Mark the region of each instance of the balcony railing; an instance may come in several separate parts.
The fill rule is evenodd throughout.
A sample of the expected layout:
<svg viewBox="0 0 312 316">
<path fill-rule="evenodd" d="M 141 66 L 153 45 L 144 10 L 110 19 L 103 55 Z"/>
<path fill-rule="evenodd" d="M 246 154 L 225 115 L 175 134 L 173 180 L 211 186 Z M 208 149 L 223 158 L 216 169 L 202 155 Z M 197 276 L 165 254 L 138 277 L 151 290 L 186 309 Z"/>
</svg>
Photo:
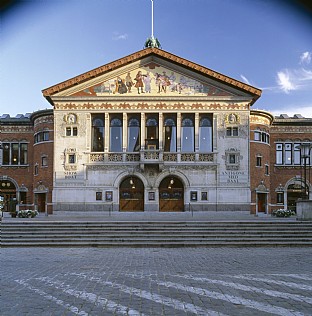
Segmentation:
<svg viewBox="0 0 312 316">
<path fill-rule="evenodd" d="M 161 150 L 142 150 L 139 152 L 135 152 L 111 153 L 113 152 L 105 153 L 88 153 L 89 157 L 89 163 L 128 163 L 153 164 L 162 163 L 166 164 L 179 163 L 199 163 L 203 164 L 207 163 L 212 164 L 216 162 L 216 153 L 198 153 L 164 152 Z"/>
</svg>

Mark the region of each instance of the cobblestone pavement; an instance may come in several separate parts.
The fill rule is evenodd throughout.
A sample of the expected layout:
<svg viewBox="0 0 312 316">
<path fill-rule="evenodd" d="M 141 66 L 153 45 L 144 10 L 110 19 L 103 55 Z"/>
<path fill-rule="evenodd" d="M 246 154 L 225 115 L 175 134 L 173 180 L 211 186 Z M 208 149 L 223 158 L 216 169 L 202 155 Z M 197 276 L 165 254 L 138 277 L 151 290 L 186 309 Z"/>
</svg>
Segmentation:
<svg viewBox="0 0 312 316">
<path fill-rule="evenodd" d="M 176 249 L 164 248 L 139 249 L 129 248 L 1 248 L 1 298 L 0 316 L 39 315 L 165 315 L 304 315 L 312 315 L 312 248 L 183 248 Z"/>
</svg>

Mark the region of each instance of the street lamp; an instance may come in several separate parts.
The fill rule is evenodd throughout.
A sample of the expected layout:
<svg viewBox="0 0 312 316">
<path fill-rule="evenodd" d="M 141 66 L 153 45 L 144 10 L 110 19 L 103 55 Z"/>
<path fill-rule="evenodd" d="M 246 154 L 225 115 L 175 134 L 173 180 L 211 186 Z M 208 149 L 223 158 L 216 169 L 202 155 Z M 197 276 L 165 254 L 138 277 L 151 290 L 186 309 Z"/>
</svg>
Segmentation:
<svg viewBox="0 0 312 316">
<path fill-rule="evenodd" d="M 304 195 L 303 199 L 308 199 L 309 201 L 309 188 L 308 186 L 308 191 L 306 194 L 307 182 L 306 176 L 307 162 L 308 157 L 309 159 L 310 157 L 310 153 L 312 146 L 312 144 L 308 143 L 303 143 L 299 145 L 296 148 L 300 149 L 301 156 L 301 160 L 302 158 L 304 162 L 303 166 L 304 168 Z M 310 168 L 311 163 L 310 159 L 309 160 L 309 170 Z"/>
</svg>

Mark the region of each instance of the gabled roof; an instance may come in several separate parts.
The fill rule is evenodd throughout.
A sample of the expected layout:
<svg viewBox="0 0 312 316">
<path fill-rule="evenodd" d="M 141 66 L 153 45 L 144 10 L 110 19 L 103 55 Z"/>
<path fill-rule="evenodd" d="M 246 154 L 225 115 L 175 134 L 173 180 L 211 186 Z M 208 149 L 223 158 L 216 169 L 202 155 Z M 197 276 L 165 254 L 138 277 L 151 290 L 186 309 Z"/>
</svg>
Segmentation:
<svg viewBox="0 0 312 316">
<path fill-rule="evenodd" d="M 230 87 L 241 91 L 250 95 L 253 103 L 261 96 L 261 90 L 237 80 L 190 61 L 157 48 L 147 48 L 137 52 L 94 69 L 48 88 L 42 90 L 43 96 L 46 97 L 49 102 L 52 103 L 51 96 L 97 77 L 118 69 L 119 68 L 126 66 L 143 58 L 154 56 L 181 67 L 191 70 L 191 71 L 212 79 L 217 82 L 219 82 Z"/>
</svg>

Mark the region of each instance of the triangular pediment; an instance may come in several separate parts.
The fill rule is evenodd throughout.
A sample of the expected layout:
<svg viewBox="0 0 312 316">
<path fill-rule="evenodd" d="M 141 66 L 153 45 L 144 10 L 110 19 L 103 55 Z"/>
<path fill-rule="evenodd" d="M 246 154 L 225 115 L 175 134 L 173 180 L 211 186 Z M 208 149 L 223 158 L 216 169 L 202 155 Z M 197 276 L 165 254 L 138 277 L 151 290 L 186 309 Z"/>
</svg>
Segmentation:
<svg viewBox="0 0 312 316">
<path fill-rule="evenodd" d="M 62 97 L 120 97 L 124 98 L 145 96 L 162 97 L 171 97 L 184 98 L 189 96 L 202 97 L 227 97 L 232 98 L 236 96 L 247 97 L 253 102 L 261 95 L 261 90 L 255 88 L 211 70 L 156 48 L 143 50 L 68 80 L 64 82 L 43 90 L 44 96 L 51 102 L 51 96 Z"/>
</svg>

